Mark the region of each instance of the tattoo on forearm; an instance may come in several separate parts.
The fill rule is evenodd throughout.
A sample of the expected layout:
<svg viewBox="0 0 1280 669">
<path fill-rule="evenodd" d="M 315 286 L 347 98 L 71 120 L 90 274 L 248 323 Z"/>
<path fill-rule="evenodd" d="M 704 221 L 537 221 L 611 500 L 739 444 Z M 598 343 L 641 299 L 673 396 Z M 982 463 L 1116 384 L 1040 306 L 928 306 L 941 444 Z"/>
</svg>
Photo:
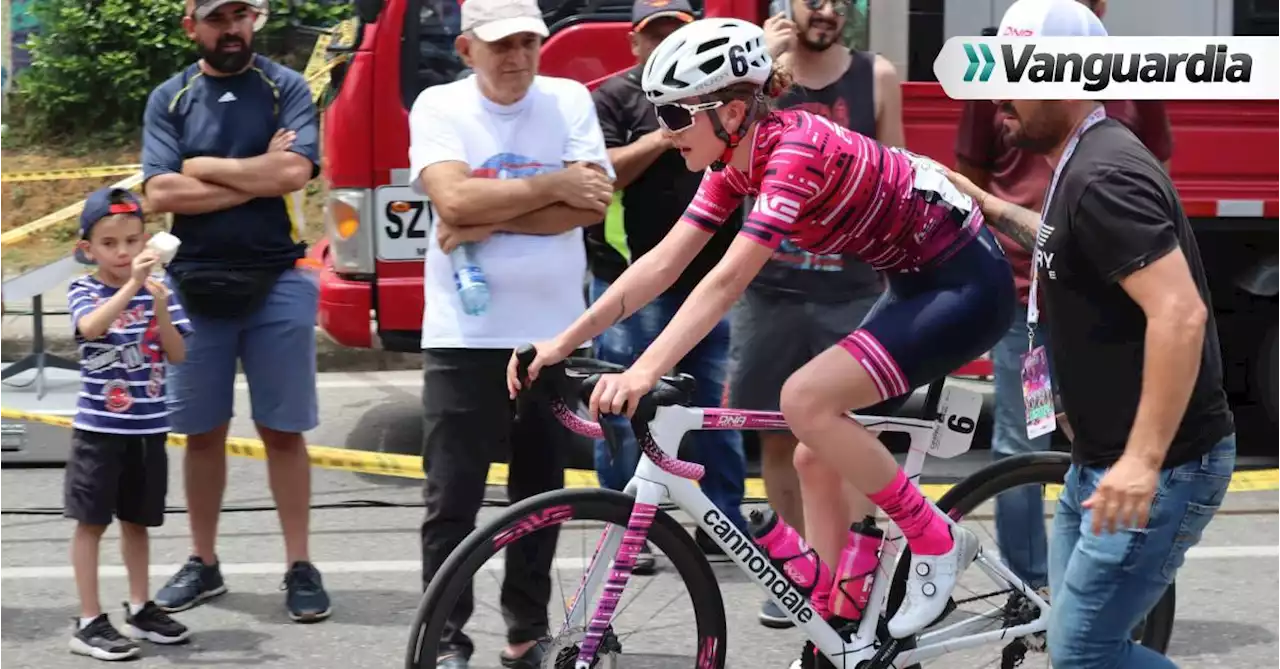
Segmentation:
<svg viewBox="0 0 1280 669">
<path fill-rule="evenodd" d="M 1005 203 L 1005 206 L 999 215 L 989 219 L 989 223 L 995 228 L 1013 240 L 1026 251 L 1033 251 L 1036 243 L 1036 237 L 1040 222 L 1040 218 L 1035 212 L 1010 203 Z"/>
<path fill-rule="evenodd" d="M 619 298 L 619 309 L 618 314 L 609 326 L 616 325 L 624 319 L 626 315 L 625 294 Z"/>
</svg>

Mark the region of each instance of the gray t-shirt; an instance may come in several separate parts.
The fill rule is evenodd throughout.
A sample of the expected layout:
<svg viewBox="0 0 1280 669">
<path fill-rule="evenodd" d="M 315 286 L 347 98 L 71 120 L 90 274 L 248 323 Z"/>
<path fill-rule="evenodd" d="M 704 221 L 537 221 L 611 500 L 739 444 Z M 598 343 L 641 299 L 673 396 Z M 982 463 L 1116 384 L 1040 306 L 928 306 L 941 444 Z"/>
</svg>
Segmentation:
<svg viewBox="0 0 1280 669">
<path fill-rule="evenodd" d="M 751 288 L 754 292 L 810 302 L 827 303 L 844 302 L 882 292 L 881 277 L 872 267 L 851 254 L 813 254 L 798 248 L 786 239 L 752 282 Z M 876 138 L 876 119 L 874 97 L 874 54 L 854 51 L 849 68 L 841 78 L 823 89 L 810 89 L 795 85 L 779 102 L 779 107 L 786 109 L 797 108 L 817 114 L 863 135 Z M 752 203 L 746 202 L 748 210 Z"/>
</svg>

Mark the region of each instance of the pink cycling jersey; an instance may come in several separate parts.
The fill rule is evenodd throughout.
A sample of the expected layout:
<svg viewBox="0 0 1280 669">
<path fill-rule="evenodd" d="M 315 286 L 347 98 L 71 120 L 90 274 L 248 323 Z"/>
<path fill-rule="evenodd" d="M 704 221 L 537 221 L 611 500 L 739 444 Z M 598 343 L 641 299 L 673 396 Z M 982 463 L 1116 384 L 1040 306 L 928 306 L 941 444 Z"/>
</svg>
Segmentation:
<svg viewBox="0 0 1280 669">
<path fill-rule="evenodd" d="M 757 125 L 748 172 L 729 167 L 719 171 L 708 171 L 682 219 L 707 231 L 718 229 L 748 194 L 757 199 L 740 233 L 773 250 L 787 237 L 801 249 L 820 254 L 852 253 L 880 271 L 912 271 L 944 259 L 974 236 L 982 223 L 981 211 L 947 179 L 945 170 L 935 162 L 901 149 L 888 147 L 806 111 L 775 111 Z"/>
</svg>

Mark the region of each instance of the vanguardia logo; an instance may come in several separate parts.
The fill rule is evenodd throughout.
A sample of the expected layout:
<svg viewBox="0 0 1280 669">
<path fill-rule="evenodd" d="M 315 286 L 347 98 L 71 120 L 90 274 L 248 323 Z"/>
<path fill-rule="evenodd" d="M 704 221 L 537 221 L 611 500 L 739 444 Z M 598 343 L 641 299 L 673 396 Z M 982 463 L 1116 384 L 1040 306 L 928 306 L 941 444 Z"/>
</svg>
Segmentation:
<svg viewBox="0 0 1280 669">
<path fill-rule="evenodd" d="M 964 81 L 971 82 L 981 67 L 981 73 L 977 79 L 982 82 L 988 81 L 997 62 L 987 44 L 983 43 L 975 45 L 965 43 L 964 48 L 969 64 L 964 76 Z"/>
<path fill-rule="evenodd" d="M 1273 37 L 1137 37 L 1040 38 L 1015 35 L 989 38 L 954 38 L 945 44 L 934 64 L 935 74 L 949 96 L 956 99 L 1089 99 L 1093 100 L 1194 99 L 1280 99 L 1280 42 Z"/>
</svg>

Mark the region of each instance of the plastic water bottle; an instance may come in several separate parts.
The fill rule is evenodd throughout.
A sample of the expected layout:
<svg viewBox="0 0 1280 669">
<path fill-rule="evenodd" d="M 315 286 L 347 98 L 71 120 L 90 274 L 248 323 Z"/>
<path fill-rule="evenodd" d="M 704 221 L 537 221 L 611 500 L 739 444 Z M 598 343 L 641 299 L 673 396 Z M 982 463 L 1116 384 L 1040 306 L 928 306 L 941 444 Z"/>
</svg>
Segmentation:
<svg viewBox="0 0 1280 669">
<path fill-rule="evenodd" d="M 449 255 L 456 287 L 465 312 L 472 316 L 482 315 L 486 311 L 489 304 L 490 294 L 486 279 L 480 265 L 476 262 L 471 242 L 458 245 Z"/>
<path fill-rule="evenodd" d="M 884 540 L 884 533 L 876 526 L 874 516 L 869 516 L 851 526 L 847 545 L 842 551 L 835 569 L 834 584 L 830 597 L 830 606 L 833 615 L 847 620 L 856 621 L 860 620 L 870 598 L 873 582 L 879 563 L 879 549 Z"/>
<path fill-rule="evenodd" d="M 808 598 L 816 613 L 824 619 L 830 616 L 828 602 L 834 580 L 830 568 L 821 561 L 816 551 L 807 544 L 795 529 L 786 524 L 773 510 L 764 511 L 754 510 L 750 513 L 749 528 L 758 545 L 762 548 L 777 570 L 784 574 L 799 591 Z"/>
</svg>

